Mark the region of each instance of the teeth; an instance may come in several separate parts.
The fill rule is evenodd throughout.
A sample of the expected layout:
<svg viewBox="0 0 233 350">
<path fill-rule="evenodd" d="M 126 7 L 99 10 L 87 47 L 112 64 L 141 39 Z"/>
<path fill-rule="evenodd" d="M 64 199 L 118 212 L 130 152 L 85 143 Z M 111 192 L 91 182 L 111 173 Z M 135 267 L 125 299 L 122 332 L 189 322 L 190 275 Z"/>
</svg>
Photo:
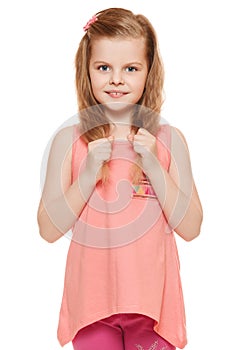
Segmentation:
<svg viewBox="0 0 233 350">
<path fill-rule="evenodd" d="M 109 91 L 108 94 L 114 96 L 112 97 L 116 96 L 114 97 L 120 97 L 124 95 L 124 92 L 116 91 Z"/>
</svg>

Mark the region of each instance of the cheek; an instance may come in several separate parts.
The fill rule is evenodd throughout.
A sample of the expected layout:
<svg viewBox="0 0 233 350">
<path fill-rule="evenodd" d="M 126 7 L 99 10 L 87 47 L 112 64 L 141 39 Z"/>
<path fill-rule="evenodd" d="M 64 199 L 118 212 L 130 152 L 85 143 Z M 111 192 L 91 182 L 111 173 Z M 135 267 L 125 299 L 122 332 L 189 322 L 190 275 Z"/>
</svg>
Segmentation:
<svg viewBox="0 0 233 350">
<path fill-rule="evenodd" d="M 132 82 L 135 90 L 137 90 L 139 92 L 143 92 L 144 90 L 144 88 L 146 83 L 147 75 L 143 74 L 140 75 L 134 78 L 134 81 Z"/>
<path fill-rule="evenodd" d="M 98 92 L 99 91 L 98 80 L 94 78 L 96 77 L 92 76 L 90 80 L 91 82 L 91 83 L 92 90 L 94 94 L 95 96 Z"/>
<path fill-rule="evenodd" d="M 94 74 L 90 76 L 91 83 L 93 90 L 96 89 L 98 89 L 104 85 L 106 80 L 105 81 L 104 77 L 97 74 Z"/>
<path fill-rule="evenodd" d="M 139 95 L 143 94 L 145 86 L 145 81 L 143 80 L 139 81 L 138 81 L 136 85 L 135 83 L 135 87 L 138 93 L 139 94 L 141 94 Z"/>
<path fill-rule="evenodd" d="M 103 91 L 106 84 L 105 85 L 105 81 L 103 81 L 103 78 L 98 75 L 94 74 L 90 75 L 90 80 L 91 84 L 92 92 L 96 100 L 100 102 L 102 97 Z"/>
</svg>

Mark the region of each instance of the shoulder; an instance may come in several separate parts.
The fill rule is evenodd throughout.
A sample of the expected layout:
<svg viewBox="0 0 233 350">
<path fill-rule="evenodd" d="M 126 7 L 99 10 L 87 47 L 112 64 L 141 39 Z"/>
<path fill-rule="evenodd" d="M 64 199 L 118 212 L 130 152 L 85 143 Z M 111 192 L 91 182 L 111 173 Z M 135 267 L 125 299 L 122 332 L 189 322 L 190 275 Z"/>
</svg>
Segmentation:
<svg viewBox="0 0 233 350">
<path fill-rule="evenodd" d="M 74 134 L 75 128 L 75 127 L 73 124 L 72 126 L 68 126 L 64 128 L 60 129 L 56 132 L 54 137 L 53 139 L 53 143 L 55 142 L 59 142 L 64 141 L 68 139 L 72 139 Z"/>
<path fill-rule="evenodd" d="M 174 151 L 174 148 L 178 147 L 179 149 L 182 148 L 186 151 L 188 151 L 188 144 L 185 136 L 183 132 L 178 128 L 174 126 L 171 126 L 171 147 Z"/>
<path fill-rule="evenodd" d="M 52 139 L 51 146 L 51 151 L 55 149 L 56 150 L 61 150 L 59 151 L 66 149 L 66 150 L 70 149 L 72 145 L 77 138 L 77 137 L 79 134 L 78 129 L 78 125 L 76 124 L 74 125 L 68 126 L 60 129 L 55 133 Z"/>
<path fill-rule="evenodd" d="M 191 168 L 191 164 L 190 155 L 187 142 L 185 137 L 182 131 L 178 128 L 177 127 L 171 126 L 171 148 L 170 146 L 171 156 L 170 173 L 174 175 L 178 171 L 180 175 L 182 171 L 183 172 L 187 175 L 188 172 Z M 189 173 L 191 174 L 191 170 Z"/>
<path fill-rule="evenodd" d="M 173 170 L 177 168 L 178 164 L 180 167 L 185 166 L 189 166 L 190 162 L 190 156 L 186 139 L 182 131 L 178 128 L 169 124 L 161 124 L 158 131 L 157 136 L 158 146 L 166 151 L 166 154 L 169 154 L 169 172 L 173 172 Z"/>
<path fill-rule="evenodd" d="M 165 123 L 167 124 L 163 124 L 159 125 L 158 132 L 157 130 L 156 136 L 159 140 L 168 145 L 169 143 L 170 147 L 169 148 L 175 145 L 178 141 L 184 145 L 187 149 L 188 145 L 186 139 L 182 131 L 178 128 L 172 125 Z"/>
<path fill-rule="evenodd" d="M 156 133 L 156 138 L 164 143 L 169 144 L 170 144 L 171 134 L 171 126 L 168 124 L 160 124 Z"/>
<path fill-rule="evenodd" d="M 72 147 L 74 136 L 75 127 L 72 125 L 73 126 L 68 126 L 64 128 L 60 129 L 56 132 L 55 133 L 52 139 L 49 154 L 49 159 L 53 162 L 51 163 L 57 162 L 62 160 L 60 159 L 67 159 L 71 160 L 72 148 Z"/>
<path fill-rule="evenodd" d="M 158 130 L 157 134 L 159 135 L 160 134 L 167 134 L 172 136 L 176 135 L 180 136 L 185 142 L 185 138 L 184 135 L 179 128 L 176 127 L 167 123 L 165 124 L 160 124 Z"/>
</svg>

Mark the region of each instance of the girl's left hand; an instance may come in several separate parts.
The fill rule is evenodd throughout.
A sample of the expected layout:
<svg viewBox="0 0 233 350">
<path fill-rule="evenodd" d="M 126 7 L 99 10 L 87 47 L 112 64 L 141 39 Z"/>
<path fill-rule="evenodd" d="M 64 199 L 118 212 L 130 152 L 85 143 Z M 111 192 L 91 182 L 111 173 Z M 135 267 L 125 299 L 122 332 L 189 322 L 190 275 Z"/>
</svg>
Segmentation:
<svg viewBox="0 0 233 350">
<path fill-rule="evenodd" d="M 128 139 L 132 144 L 135 152 L 139 154 L 142 158 L 142 162 L 143 170 L 144 170 L 146 174 L 150 169 L 157 159 L 156 137 L 143 128 L 140 128 L 135 136 L 132 134 L 128 135 Z"/>
</svg>

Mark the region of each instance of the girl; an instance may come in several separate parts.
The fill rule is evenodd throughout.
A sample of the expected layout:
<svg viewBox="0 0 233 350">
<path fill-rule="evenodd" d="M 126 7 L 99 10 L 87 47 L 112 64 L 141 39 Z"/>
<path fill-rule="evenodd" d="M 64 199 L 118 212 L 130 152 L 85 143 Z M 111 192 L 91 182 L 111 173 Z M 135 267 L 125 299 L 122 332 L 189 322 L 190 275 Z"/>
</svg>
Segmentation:
<svg viewBox="0 0 233 350">
<path fill-rule="evenodd" d="M 54 138 L 50 151 L 44 188 L 38 211 L 38 222 L 41 236 L 49 242 L 54 242 L 72 228 L 72 237 L 68 254 L 63 295 L 58 328 L 58 338 L 62 346 L 72 340 L 74 349 L 81 350 L 94 349 L 98 350 L 168 349 L 183 348 L 186 344 L 185 314 L 179 270 L 179 262 L 174 232 L 189 242 L 199 235 L 202 219 L 202 209 L 192 175 L 189 155 L 185 138 L 178 129 L 161 123 L 159 116 L 161 110 L 164 73 L 155 32 L 149 21 L 143 15 L 135 15 L 129 10 L 118 8 L 110 8 L 95 14 L 84 28 L 85 34 L 80 43 L 76 57 L 76 81 L 80 122 L 74 126 L 63 128 Z"/>
</svg>

